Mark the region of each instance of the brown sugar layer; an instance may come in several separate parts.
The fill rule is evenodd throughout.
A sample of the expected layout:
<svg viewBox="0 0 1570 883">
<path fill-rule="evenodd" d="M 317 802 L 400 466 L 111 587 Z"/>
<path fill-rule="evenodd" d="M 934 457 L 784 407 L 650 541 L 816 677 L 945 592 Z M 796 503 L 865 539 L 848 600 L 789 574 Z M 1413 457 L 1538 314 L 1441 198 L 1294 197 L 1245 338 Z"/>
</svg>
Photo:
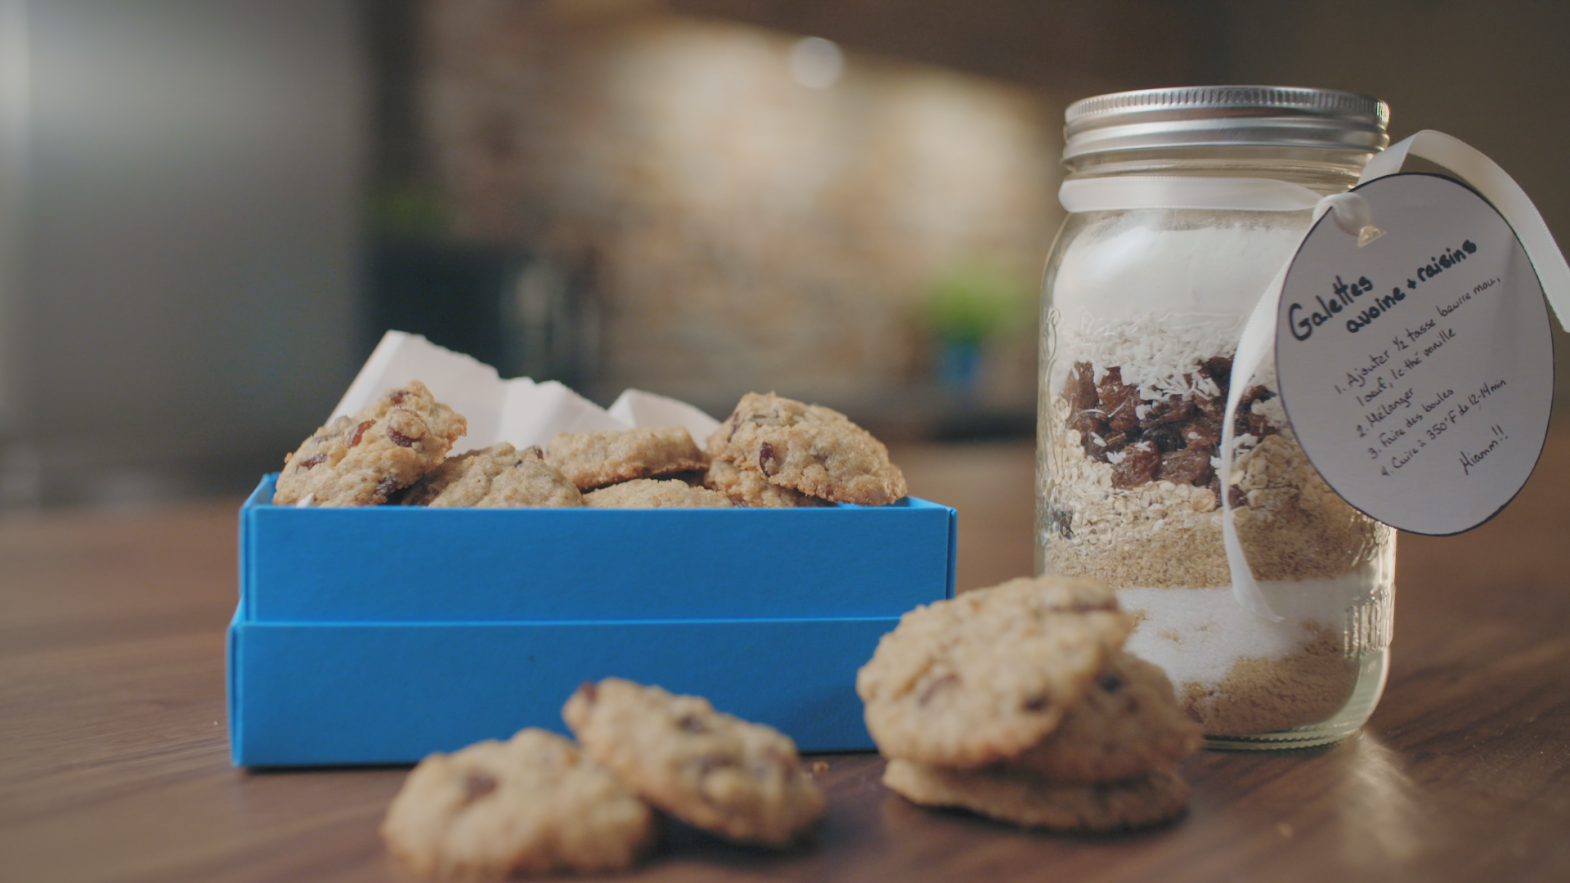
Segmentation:
<svg viewBox="0 0 1570 883">
<path fill-rule="evenodd" d="M 1238 736 L 1275 732 L 1328 720 L 1349 701 L 1358 679 L 1358 662 L 1342 653 L 1340 640 L 1326 632 L 1302 646 L 1299 653 L 1277 658 L 1245 658 L 1237 660 L 1226 677 L 1217 685 L 1189 682 L 1178 685 L 1181 700 L 1190 715 L 1200 721 L 1206 733 L 1212 736 Z"/>
</svg>

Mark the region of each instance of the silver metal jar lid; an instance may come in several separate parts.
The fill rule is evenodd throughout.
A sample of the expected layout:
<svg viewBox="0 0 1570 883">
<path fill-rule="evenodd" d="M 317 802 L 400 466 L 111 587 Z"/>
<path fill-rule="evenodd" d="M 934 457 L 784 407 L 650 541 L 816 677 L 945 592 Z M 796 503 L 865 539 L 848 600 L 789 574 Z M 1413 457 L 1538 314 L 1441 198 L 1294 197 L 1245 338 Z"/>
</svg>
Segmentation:
<svg viewBox="0 0 1570 883">
<path fill-rule="evenodd" d="M 1371 96 L 1333 90 L 1264 86 L 1207 86 L 1140 90 L 1102 95 L 1076 101 L 1066 109 L 1064 159 L 1134 150 L 1186 146 L 1236 147 L 1241 146 L 1293 147 L 1378 152 L 1388 145 L 1388 105 Z"/>
</svg>

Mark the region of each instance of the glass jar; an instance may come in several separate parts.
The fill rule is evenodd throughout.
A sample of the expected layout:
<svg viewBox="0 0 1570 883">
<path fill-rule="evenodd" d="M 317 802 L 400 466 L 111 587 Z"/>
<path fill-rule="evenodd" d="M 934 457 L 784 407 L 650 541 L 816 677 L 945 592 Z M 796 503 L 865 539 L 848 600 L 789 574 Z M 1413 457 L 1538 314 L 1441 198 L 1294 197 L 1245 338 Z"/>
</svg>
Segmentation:
<svg viewBox="0 0 1570 883">
<path fill-rule="evenodd" d="M 1070 211 L 1046 266 L 1043 287 L 1038 425 L 1037 570 L 1100 579 L 1112 585 L 1139 622 L 1126 649 L 1165 668 L 1187 710 L 1203 723 L 1211 747 L 1300 747 L 1333 741 L 1354 732 L 1370 717 L 1386 677 L 1394 585 L 1394 531 L 1354 510 L 1328 487 L 1300 449 L 1275 393 L 1273 353 L 1250 378 L 1232 377 L 1231 365 L 1245 321 L 1311 223 L 1313 200 L 1351 187 L 1367 159 L 1386 145 L 1387 109 L 1376 99 L 1334 91 L 1256 87 L 1144 90 L 1086 99 L 1067 108 L 1065 203 Z M 1268 613 L 1249 609 L 1236 596 L 1223 541 L 1223 497 Z M 1234 425 L 1231 474 L 1219 475 L 1222 426 L 1229 388 L 1245 383 Z M 1282 204 L 1271 188 L 1297 195 Z"/>
</svg>

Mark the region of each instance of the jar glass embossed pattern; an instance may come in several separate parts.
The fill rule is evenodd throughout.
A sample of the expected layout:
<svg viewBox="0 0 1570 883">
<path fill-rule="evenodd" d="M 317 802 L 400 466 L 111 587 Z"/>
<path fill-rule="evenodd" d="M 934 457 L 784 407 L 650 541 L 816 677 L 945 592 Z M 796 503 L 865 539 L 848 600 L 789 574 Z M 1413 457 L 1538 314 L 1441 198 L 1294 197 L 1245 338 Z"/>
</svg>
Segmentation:
<svg viewBox="0 0 1570 883">
<path fill-rule="evenodd" d="M 1038 570 L 1105 580 L 1139 621 L 1127 649 L 1165 668 L 1190 713 L 1202 722 L 1212 747 L 1300 747 L 1333 741 L 1356 731 L 1372 712 L 1385 680 L 1394 588 L 1394 532 L 1347 505 L 1319 476 L 1300 448 L 1277 398 L 1271 357 L 1250 377 L 1233 376 L 1232 361 L 1245 320 L 1312 221 L 1311 208 L 1265 210 L 1228 197 L 1164 200 L 1160 182 L 1223 182 L 1238 188 L 1283 181 L 1323 196 L 1349 189 L 1367 158 L 1386 145 L 1386 106 L 1372 98 L 1333 91 L 1255 87 L 1215 87 L 1123 93 L 1077 101 L 1067 111 L 1067 181 L 1118 180 L 1155 185 L 1148 203 L 1072 207 L 1048 260 L 1043 286 L 1036 517 Z M 1226 495 L 1245 556 L 1274 618 L 1248 610 L 1235 598 L 1222 537 L 1222 495 Z M 1229 475 L 1220 474 L 1223 413 L 1230 388 L 1242 383 Z"/>
</svg>

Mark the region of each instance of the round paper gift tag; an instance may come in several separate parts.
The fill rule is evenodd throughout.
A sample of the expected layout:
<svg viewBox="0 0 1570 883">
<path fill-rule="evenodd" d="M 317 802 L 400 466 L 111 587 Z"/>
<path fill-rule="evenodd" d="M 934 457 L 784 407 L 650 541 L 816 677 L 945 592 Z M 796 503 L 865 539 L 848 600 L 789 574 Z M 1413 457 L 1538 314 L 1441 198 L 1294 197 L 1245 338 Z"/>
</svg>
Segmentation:
<svg viewBox="0 0 1570 883">
<path fill-rule="evenodd" d="M 1276 364 L 1281 401 L 1301 445 L 1324 479 L 1352 506 L 1398 529 L 1433 535 L 1455 534 L 1483 523 L 1503 508 L 1525 484 L 1543 448 L 1553 395 L 1553 349 L 1542 285 L 1512 228 L 1489 202 L 1455 179 L 1432 174 L 1397 174 L 1371 180 L 1355 189 L 1370 212 L 1361 234 L 1347 231 L 1326 213 L 1306 237 L 1285 275 L 1276 326 Z"/>
</svg>

